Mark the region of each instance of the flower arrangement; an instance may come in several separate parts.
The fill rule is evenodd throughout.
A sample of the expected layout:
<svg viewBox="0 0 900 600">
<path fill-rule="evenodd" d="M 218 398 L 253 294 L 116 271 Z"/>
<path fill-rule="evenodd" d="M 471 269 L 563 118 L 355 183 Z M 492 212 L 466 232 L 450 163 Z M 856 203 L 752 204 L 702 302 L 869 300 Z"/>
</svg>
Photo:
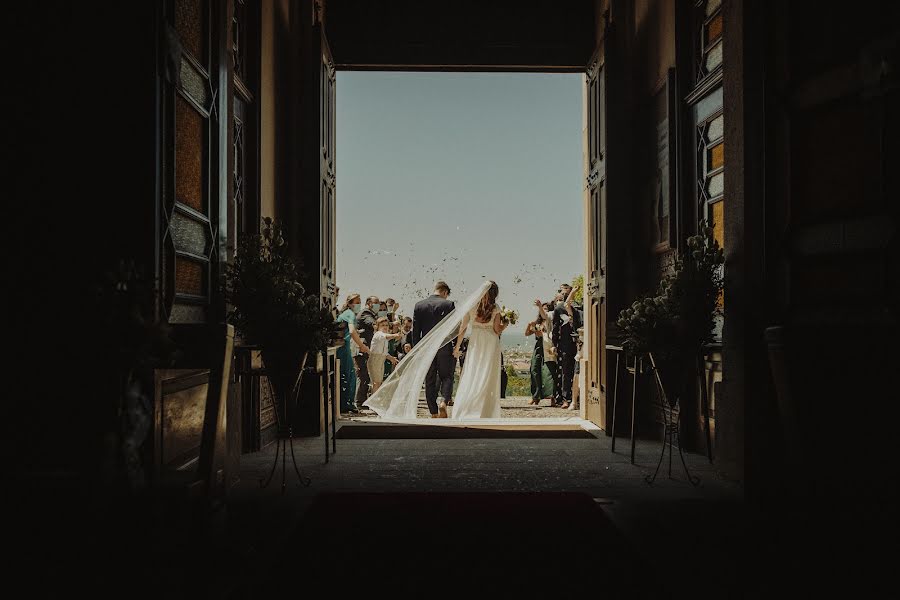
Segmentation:
<svg viewBox="0 0 900 600">
<path fill-rule="evenodd" d="M 508 309 L 504 306 L 502 306 L 500 311 L 501 321 L 508 324 L 515 325 L 519 317 L 518 312 L 512 309 Z"/>
<path fill-rule="evenodd" d="M 261 346 L 264 356 L 278 354 L 298 361 L 305 353 L 323 351 L 334 338 L 333 316 L 327 308 L 321 307 L 318 296 L 314 294 L 307 295 L 300 281 L 302 274 L 297 263 L 288 252 L 281 225 L 267 216 L 263 221 L 263 233 L 242 237 L 235 260 L 227 267 L 225 296 L 233 308 L 228 317 L 244 339 Z"/>
<path fill-rule="evenodd" d="M 630 307 L 619 312 L 617 324 L 624 334 L 623 347 L 634 355 L 652 352 L 657 362 L 667 373 L 677 395 L 696 361 L 696 354 L 703 344 L 712 340 L 717 315 L 720 311 L 721 299 L 724 289 L 723 274 L 724 252 L 713 236 L 713 228 L 701 221 L 698 234 L 687 239 L 688 253 L 684 258 L 677 259 L 671 271 L 662 278 L 655 293 L 638 298 Z"/>
</svg>

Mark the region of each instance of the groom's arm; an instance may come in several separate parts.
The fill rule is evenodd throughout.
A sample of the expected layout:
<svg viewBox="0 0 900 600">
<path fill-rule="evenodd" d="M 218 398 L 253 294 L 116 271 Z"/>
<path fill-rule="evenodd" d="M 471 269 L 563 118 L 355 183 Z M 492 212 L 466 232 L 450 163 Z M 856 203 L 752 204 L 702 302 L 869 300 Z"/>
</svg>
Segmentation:
<svg viewBox="0 0 900 600">
<path fill-rule="evenodd" d="M 458 337 L 459 330 L 458 328 L 456 334 L 451 340 L 450 345 L 451 349 L 455 349 L 459 344 L 457 337 Z M 450 301 L 450 308 L 447 314 L 449 314 L 455 310 L 455 303 L 452 301 Z"/>
<path fill-rule="evenodd" d="M 418 343 L 421 338 L 421 315 L 418 311 L 414 311 L 413 322 L 413 328 L 409 344 L 413 347 Z"/>
</svg>

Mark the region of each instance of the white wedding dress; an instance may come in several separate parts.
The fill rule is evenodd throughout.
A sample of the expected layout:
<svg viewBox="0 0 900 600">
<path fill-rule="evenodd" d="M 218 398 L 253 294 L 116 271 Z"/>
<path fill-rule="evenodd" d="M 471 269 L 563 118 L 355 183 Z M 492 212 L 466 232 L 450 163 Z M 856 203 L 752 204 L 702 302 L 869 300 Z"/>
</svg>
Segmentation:
<svg viewBox="0 0 900 600">
<path fill-rule="evenodd" d="M 492 282 L 486 280 L 474 293 L 461 302 L 406 355 L 373 395 L 363 404 L 375 411 L 381 418 L 409 420 L 416 419 L 422 386 L 429 368 L 439 349 L 456 338 L 464 316 L 471 315 L 469 321 L 471 330 L 464 368 L 451 412 L 454 420 L 485 418 L 500 418 L 500 337 L 493 332 L 493 320 L 483 324 L 477 322 L 474 317 L 475 309 Z"/>
<path fill-rule="evenodd" d="M 485 418 L 500 418 L 501 414 L 500 396 L 501 376 L 501 355 L 500 338 L 493 328 L 494 318 L 500 312 L 497 306 L 488 322 L 482 324 L 476 320 L 477 307 L 471 310 L 469 314 L 470 332 L 463 371 L 458 385 L 451 413 L 452 420 L 461 420 Z"/>
</svg>

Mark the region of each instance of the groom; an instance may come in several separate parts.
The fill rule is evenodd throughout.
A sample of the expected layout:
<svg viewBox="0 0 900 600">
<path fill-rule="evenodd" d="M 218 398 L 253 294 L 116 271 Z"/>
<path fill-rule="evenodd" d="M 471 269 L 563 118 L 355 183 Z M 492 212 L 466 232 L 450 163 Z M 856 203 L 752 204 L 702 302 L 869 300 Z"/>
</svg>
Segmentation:
<svg viewBox="0 0 900 600">
<path fill-rule="evenodd" d="M 452 344 L 447 344 L 439 349 L 429 369 L 425 379 L 425 389 L 428 408 L 432 418 L 447 418 L 447 403 L 451 398 L 455 365 Z M 438 281 L 435 285 L 433 295 L 426 299 L 420 301 L 414 306 L 412 339 L 411 344 L 415 346 L 426 335 L 448 314 L 455 308 L 455 304 L 447 299 L 450 293 L 450 288 L 446 282 Z M 437 404 L 438 387 L 438 376 L 440 380 L 440 385 L 443 398 L 439 408 Z"/>
</svg>

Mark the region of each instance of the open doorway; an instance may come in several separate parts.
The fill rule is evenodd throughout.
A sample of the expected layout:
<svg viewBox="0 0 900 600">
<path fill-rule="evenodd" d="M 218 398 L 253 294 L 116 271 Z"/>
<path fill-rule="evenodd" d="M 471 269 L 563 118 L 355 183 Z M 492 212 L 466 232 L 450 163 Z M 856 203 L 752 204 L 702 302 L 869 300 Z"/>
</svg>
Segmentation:
<svg viewBox="0 0 900 600">
<path fill-rule="evenodd" d="M 584 75 L 580 73 L 458 73 L 338 71 L 336 85 L 336 141 L 335 278 L 342 305 L 351 294 L 359 294 L 364 308 L 368 297 L 378 297 L 379 311 L 402 330 L 404 317 L 413 317 L 415 303 L 431 295 L 436 280 L 448 281 L 452 289 L 451 299 L 462 300 L 486 278 L 496 281 L 500 289 L 498 304 L 518 312 L 518 320 L 501 334 L 503 390 L 501 418 L 570 418 L 583 416 L 586 395 L 573 366 L 552 360 L 552 344 L 539 343 L 528 324 L 539 320 L 538 300 L 551 310 L 562 283 L 575 284 L 575 322 L 583 325 L 583 275 L 589 272 L 585 242 L 585 136 Z M 429 417 L 423 393 L 418 416 Z M 390 361 L 385 366 L 385 378 L 393 368 Z M 403 349 L 398 340 L 395 351 L 402 357 Z M 455 381 L 464 366 L 455 365 Z M 574 382 L 574 393 L 563 390 Z M 569 407 L 554 406 L 569 400 Z"/>
</svg>

